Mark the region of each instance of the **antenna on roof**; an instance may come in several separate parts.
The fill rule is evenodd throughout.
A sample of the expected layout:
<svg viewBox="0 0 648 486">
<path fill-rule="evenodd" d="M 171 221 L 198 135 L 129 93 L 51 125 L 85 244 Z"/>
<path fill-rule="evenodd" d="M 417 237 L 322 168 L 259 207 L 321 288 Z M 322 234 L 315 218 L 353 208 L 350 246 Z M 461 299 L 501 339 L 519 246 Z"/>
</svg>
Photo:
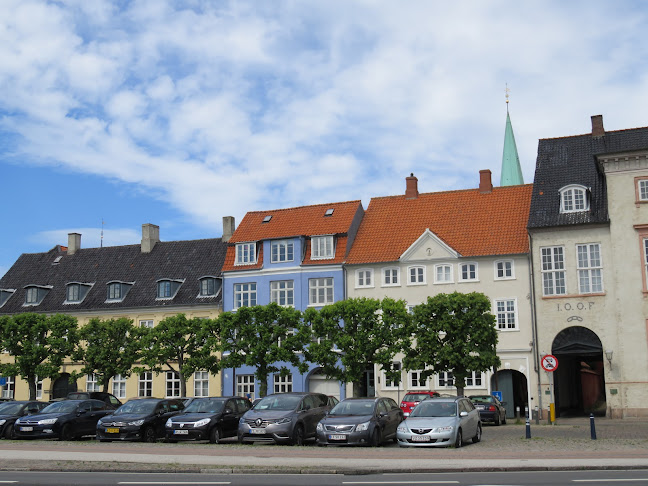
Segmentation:
<svg viewBox="0 0 648 486">
<path fill-rule="evenodd" d="M 102 223 L 101 221 L 102 226 L 101 230 L 100 245 L 101 249 L 103 246 L 103 242 L 104 230 L 103 232 L 104 226 L 104 221 L 102 217 Z"/>
<path fill-rule="evenodd" d="M 509 97 L 510 89 L 508 88 L 508 84 L 506 82 L 505 87 L 505 96 L 506 100 L 507 114 L 508 112 Z"/>
</svg>

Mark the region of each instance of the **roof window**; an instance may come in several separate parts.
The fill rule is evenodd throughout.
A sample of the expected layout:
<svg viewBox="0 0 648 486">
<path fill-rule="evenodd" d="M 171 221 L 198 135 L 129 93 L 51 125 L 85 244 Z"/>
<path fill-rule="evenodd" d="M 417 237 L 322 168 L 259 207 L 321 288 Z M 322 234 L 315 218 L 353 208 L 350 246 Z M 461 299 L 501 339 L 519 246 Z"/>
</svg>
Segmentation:
<svg viewBox="0 0 648 486">
<path fill-rule="evenodd" d="M 325 215 L 326 216 L 332 216 L 334 212 L 334 208 L 330 208 L 326 210 Z"/>
<path fill-rule="evenodd" d="M 272 219 L 272 215 L 266 215 L 263 220 L 263 223 L 267 223 L 268 222 Z"/>
</svg>

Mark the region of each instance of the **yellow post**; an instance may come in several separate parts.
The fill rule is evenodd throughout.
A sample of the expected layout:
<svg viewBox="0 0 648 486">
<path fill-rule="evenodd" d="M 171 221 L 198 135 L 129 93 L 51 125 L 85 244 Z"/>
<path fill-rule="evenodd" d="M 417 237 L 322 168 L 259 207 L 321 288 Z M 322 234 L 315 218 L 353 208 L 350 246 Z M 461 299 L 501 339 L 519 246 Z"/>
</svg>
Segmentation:
<svg viewBox="0 0 648 486">
<path fill-rule="evenodd" d="M 555 405 L 554 403 L 550 403 L 550 418 L 551 424 L 554 424 L 555 422 Z"/>
</svg>

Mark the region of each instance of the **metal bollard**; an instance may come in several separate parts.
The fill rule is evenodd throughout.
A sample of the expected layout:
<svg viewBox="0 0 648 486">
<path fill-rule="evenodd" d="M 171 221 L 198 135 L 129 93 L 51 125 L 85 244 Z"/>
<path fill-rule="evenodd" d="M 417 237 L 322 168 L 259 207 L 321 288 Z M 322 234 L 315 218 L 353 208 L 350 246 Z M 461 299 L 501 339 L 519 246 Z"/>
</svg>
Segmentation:
<svg viewBox="0 0 648 486">
<path fill-rule="evenodd" d="M 529 420 L 527 416 L 526 425 L 526 439 L 531 439 L 531 428 Z"/>
<path fill-rule="evenodd" d="M 525 406 L 525 416 L 528 420 L 530 418 L 529 414 L 529 410 L 528 406 Z"/>
<path fill-rule="evenodd" d="M 516 418 L 516 420 L 519 420 L 520 418 L 520 408 L 518 405 L 515 410 Z"/>
<path fill-rule="evenodd" d="M 539 425 L 540 421 L 540 411 L 538 406 L 536 406 L 535 409 L 535 421 L 536 425 Z"/>
<path fill-rule="evenodd" d="M 591 436 L 591 440 L 597 440 L 595 425 L 595 421 L 593 413 L 591 413 L 590 416 L 590 424 Z"/>
</svg>

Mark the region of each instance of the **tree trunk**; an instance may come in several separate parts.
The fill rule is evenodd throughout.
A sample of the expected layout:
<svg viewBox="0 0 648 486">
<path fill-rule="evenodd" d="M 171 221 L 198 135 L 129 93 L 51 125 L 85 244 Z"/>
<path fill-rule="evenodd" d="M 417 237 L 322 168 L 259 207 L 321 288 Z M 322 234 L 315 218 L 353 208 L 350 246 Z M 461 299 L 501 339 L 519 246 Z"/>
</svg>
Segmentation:
<svg viewBox="0 0 648 486">
<path fill-rule="evenodd" d="M 29 389 L 29 400 L 36 400 L 36 376 L 29 376 L 27 378 Z M 14 398 L 15 400 L 15 395 Z"/>
<path fill-rule="evenodd" d="M 106 393 L 108 392 L 109 386 L 109 380 L 110 379 L 106 380 L 105 381 L 103 384 L 103 392 Z"/>
</svg>

